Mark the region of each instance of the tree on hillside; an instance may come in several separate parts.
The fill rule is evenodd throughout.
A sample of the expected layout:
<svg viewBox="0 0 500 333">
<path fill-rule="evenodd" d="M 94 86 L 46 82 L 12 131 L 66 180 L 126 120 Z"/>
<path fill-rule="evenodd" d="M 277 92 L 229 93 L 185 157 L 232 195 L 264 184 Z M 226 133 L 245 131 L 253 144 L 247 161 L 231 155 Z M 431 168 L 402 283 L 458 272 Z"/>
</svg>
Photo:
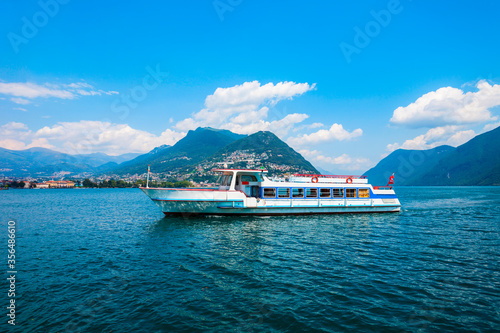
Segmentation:
<svg viewBox="0 0 500 333">
<path fill-rule="evenodd" d="M 97 187 L 97 185 L 98 184 L 94 183 L 88 179 L 85 179 L 83 182 L 83 186 L 86 187 Z"/>
</svg>

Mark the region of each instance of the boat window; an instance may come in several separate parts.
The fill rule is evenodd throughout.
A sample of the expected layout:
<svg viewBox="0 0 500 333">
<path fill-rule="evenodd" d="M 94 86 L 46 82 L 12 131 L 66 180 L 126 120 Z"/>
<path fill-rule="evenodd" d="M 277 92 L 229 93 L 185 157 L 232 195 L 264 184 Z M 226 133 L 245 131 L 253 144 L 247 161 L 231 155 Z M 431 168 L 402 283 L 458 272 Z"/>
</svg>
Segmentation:
<svg viewBox="0 0 500 333">
<path fill-rule="evenodd" d="M 317 188 L 306 188 L 306 197 L 309 198 L 317 198 L 318 196 L 318 192 Z"/>
<path fill-rule="evenodd" d="M 333 188 L 333 197 L 336 198 L 343 198 L 344 196 L 343 189 L 341 188 Z"/>
<path fill-rule="evenodd" d="M 292 197 L 295 198 L 303 198 L 304 196 L 304 189 L 302 188 L 293 188 L 292 191 Z"/>
<path fill-rule="evenodd" d="M 263 197 L 266 198 L 275 198 L 276 196 L 276 189 L 274 188 L 264 188 L 263 191 Z"/>
<path fill-rule="evenodd" d="M 231 184 L 232 179 L 232 175 L 223 175 L 222 178 L 221 182 L 221 186 L 230 186 Z"/>
<path fill-rule="evenodd" d="M 349 198 L 356 198 L 356 189 L 354 188 L 347 188 L 346 191 L 346 197 Z"/>
<path fill-rule="evenodd" d="M 241 175 L 241 181 L 244 182 L 257 182 L 257 178 L 253 175 Z"/>
<path fill-rule="evenodd" d="M 323 198 L 327 198 L 331 197 L 331 189 L 329 188 L 320 188 L 320 197 Z"/>
<path fill-rule="evenodd" d="M 369 189 L 359 189 L 358 192 L 359 198 L 368 198 L 370 197 L 369 193 Z"/>
<path fill-rule="evenodd" d="M 290 189 L 288 188 L 277 188 L 278 198 L 289 198 L 290 196 Z"/>
</svg>

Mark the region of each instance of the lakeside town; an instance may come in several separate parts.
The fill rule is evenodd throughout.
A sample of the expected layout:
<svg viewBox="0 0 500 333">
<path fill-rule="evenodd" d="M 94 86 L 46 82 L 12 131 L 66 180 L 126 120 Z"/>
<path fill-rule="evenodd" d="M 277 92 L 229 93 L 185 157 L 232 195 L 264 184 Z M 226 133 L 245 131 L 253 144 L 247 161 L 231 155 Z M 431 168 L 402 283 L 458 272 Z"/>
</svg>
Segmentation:
<svg viewBox="0 0 500 333">
<path fill-rule="evenodd" d="M 117 180 L 114 179 L 93 181 L 89 179 L 82 180 L 64 180 L 54 181 L 54 180 L 39 182 L 35 179 L 15 180 L 4 179 L 0 181 L 0 190 L 13 189 L 61 189 L 84 188 L 138 188 L 142 186 L 146 186 L 146 180 L 137 180 L 133 182 L 128 182 L 121 179 Z M 177 181 L 175 182 L 161 181 L 159 177 L 155 176 L 156 180 L 152 179 L 149 183 L 149 186 L 154 187 L 163 187 L 167 188 L 180 187 L 200 187 L 202 184 L 196 184 L 189 181 Z"/>
</svg>

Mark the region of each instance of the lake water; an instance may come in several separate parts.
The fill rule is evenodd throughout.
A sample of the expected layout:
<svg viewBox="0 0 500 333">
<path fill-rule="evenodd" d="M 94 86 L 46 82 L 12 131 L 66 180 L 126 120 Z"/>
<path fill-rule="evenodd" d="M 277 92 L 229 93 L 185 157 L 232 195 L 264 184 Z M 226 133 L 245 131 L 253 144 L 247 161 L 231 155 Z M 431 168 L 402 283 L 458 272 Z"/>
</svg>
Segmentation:
<svg viewBox="0 0 500 333">
<path fill-rule="evenodd" d="M 37 332 L 340 332 L 460 332 L 500 331 L 500 187 L 396 188 L 403 206 L 402 213 L 287 217 L 253 217 L 165 218 L 157 206 L 138 189 L 10 190 L 0 192 L 0 247 L 7 272 L 7 222 L 11 219 L 16 222 L 16 329 L 7 324 L 8 283 L 4 282 L 0 298 L 3 320 L 0 331 Z"/>
</svg>

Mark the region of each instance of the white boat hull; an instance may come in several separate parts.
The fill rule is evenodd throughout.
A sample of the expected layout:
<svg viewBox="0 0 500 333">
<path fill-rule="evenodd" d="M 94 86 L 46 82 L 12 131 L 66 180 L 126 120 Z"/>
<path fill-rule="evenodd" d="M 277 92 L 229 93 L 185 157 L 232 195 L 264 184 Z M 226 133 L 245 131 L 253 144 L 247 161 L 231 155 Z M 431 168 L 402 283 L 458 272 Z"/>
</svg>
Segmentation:
<svg viewBox="0 0 500 333">
<path fill-rule="evenodd" d="M 228 191 L 208 189 L 161 189 L 141 188 L 143 192 L 159 206 L 165 215 L 261 215 L 265 216 L 278 215 L 336 214 L 347 213 L 377 213 L 400 212 L 400 204 L 398 198 L 383 199 L 379 198 L 371 199 L 310 199 L 299 200 L 295 199 L 286 200 L 280 199 L 260 199 L 252 197 L 248 197 L 240 191 Z"/>
</svg>

